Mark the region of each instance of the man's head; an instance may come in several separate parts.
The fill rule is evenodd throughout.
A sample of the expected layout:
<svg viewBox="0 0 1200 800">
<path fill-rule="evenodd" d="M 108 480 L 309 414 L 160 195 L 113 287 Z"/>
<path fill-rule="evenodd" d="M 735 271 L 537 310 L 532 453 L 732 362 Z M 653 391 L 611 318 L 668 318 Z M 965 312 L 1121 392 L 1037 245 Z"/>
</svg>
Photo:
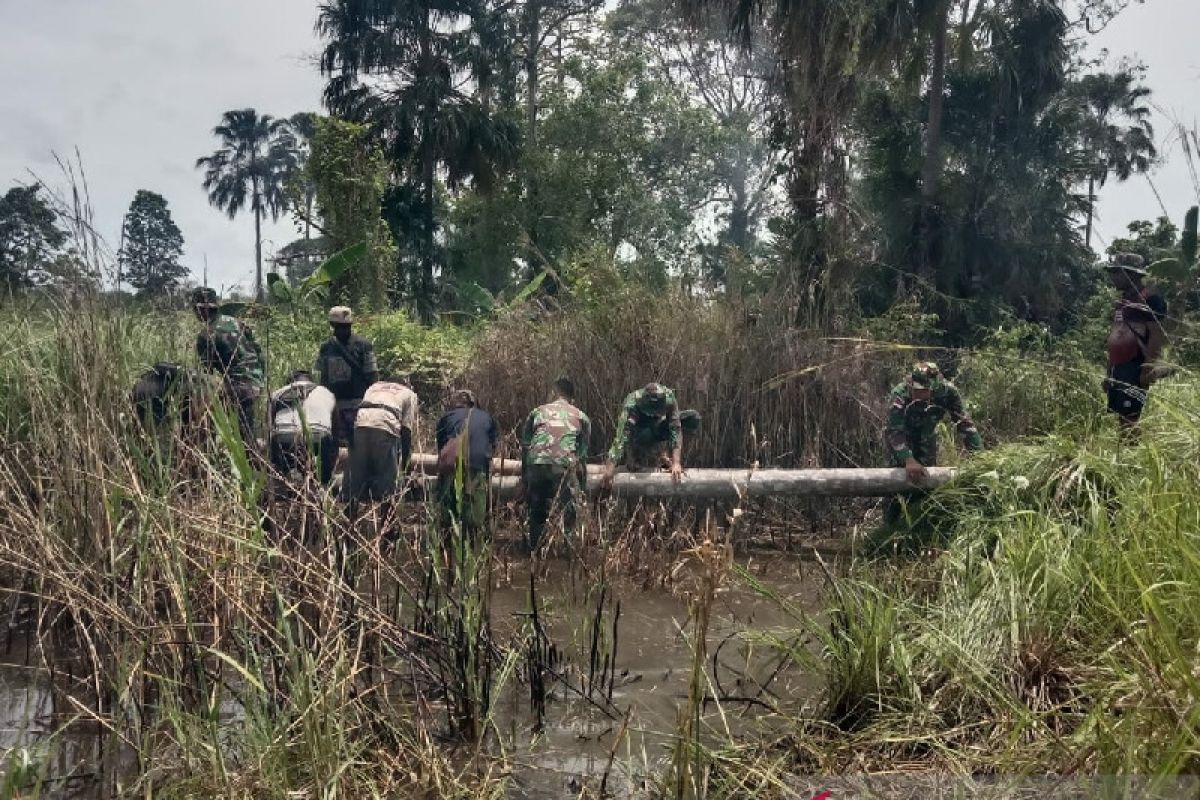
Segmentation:
<svg viewBox="0 0 1200 800">
<path fill-rule="evenodd" d="M 202 320 L 208 320 L 216 315 L 219 307 L 219 298 L 215 290 L 209 287 L 197 287 L 191 291 L 190 300 L 193 309 L 197 317 Z"/>
<path fill-rule="evenodd" d="M 933 392 L 943 380 L 941 370 L 934 362 L 917 362 L 911 370 L 908 380 L 911 387 L 913 399 L 927 401 L 931 398 Z"/>
<path fill-rule="evenodd" d="M 1112 256 L 1107 266 L 1109 278 L 1113 285 L 1120 291 L 1137 290 L 1141 288 L 1142 281 L 1147 272 L 1144 266 L 1144 259 L 1136 253 L 1119 253 Z"/>
<path fill-rule="evenodd" d="M 328 320 L 334 335 L 339 341 L 344 342 L 350 337 L 353 320 L 353 314 L 351 309 L 346 306 L 335 306 L 330 309 L 328 315 Z"/>
<path fill-rule="evenodd" d="M 464 389 L 458 389 L 451 393 L 449 402 L 450 408 L 472 408 L 476 406 L 476 400 L 474 394 L 470 390 Z"/>
<path fill-rule="evenodd" d="M 555 395 L 569 401 L 575 400 L 575 387 L 572 381 L 565 377 L 561 377 L 553 383 L 553 390 Z"/>
<path fill-rule="evenodd" d="M 653 382 L 646 385 L 642 390 L 642 394 L 637 403 L 638 410 L 649 415 L 660 415 L 664 413 L 667 407 L 667 389 L 658 383 Z"/>
<path fill-rule="evenodd" d="M 312 382 L 312 376 L 310 371 L 306 369 L 295 369 L 288 375 L 288 383 L 294 383 L 304 381 Z"/>
</svg>

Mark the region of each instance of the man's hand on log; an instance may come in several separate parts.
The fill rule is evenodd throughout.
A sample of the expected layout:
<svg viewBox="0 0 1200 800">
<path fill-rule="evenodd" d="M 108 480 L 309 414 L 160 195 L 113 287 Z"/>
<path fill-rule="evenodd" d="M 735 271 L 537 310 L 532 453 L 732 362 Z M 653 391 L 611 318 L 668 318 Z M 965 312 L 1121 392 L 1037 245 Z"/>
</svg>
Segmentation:
<svg viewBox="0 0 1200 800">
<path fill-rule="evenodd" d="M 910 482 L 915 483 L 928 475 L 927 469 L 913 457 L 909 457 L 905 464 L 905 469 L 907 478 Z"/>
<path fill-rule="evenodd" d="M 679 484 L 684 473 L 681 465 L 677 460 L 670 465 L 670 472 L 671 478 L 674 484 Z"/>
<path fill-rule="evenodd" d="M 601 478 L 601 489 L 606 492 L 611 491 L 615 475 L 616 467 L 615 463 L 611 462 L 606 462 L 604 468 Z"/>
</svg>

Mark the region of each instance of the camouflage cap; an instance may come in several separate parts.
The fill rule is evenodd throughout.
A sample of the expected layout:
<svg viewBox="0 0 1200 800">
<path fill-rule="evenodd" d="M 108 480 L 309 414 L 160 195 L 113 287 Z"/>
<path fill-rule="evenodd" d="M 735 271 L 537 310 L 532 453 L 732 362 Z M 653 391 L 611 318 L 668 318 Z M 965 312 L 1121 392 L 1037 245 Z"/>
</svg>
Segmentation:
<svg viewBox="0 0 1200 800">
<path fill-rule="evenodd" d="M 910 381 L 913 385 L 925 388 L 934 388 L 942 379 L 942 374 L 940 368 L 934 362 L 918 362 L 913 367 L 910 374 Z"/>
<path fill-rule="evenodd" d="M 193 307 L 219 307 L 219 298 L 215 290 L 209 287 L 198 287 L 193 289 L 190 295 L 191 303 Z"/>
<path fill-rule="evenodd" d="M 335 306 L 330 309 L 328 313 L 328 320 L 330 324 L 346 324 L 348 325 L 353 323 L 353 314 L 351 308 L 344 306 Z"/>
<path fill-rule="evenodd" d="M 1145 262 L 1143 258 L 1140 254 L 1124 252 L 1126 253 L 1117 253 L 1112 255 L 1107 268 L 1111 270 L 1121 270 L 1135 274 L 1144 276 L 1148 273 L 1144 266 Z"/>
<path fill-rule="evenodd" d="M 660 409 L 665 405 L 667 398 L 667 389 L 657 382 L 648 383 L 643 389 L 637 404 L 639 408 L 650 410 L 656 410 Z"/>
</svg>

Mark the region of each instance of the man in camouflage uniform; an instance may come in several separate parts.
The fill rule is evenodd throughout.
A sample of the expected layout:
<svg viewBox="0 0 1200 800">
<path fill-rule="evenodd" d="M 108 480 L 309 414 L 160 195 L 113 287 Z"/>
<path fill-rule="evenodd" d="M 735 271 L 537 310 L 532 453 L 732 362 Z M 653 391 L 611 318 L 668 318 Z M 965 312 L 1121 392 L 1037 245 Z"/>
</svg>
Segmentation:
<svg viewBox="0 0 1200 800">
<path fill-rule="evenodd" d="M 204 326 L 197 335 L 196 350 L 201 366 L 222 378 L 224 398 L 231 408 L 236 410 L 241 435 L 248 450 L 257 452 L 254 405 L 264 386 L 264 366 L 261 350 L 249 328 L 236 318 L 219 313 L 218 296 L 212 288 L 200 287 L 192 291 L 191 297 L 193 309 Z"/>
<path fill-rule="evenodd" d="M 916 482 L 927 474 L 926 468 L 937 464 L 937 425 L 948 413 L 968 450 L 977 451 L 983 448 L 982 438 L 966 411 L 960 394 L 954 385 L 945 379 L 937 365 L 931 362 L 919 362 L 913 367 L 909 376 L 892 390 L 889 401 L 886 436 L 893 466 L 905 468 L 909 481 Z"/>
<path fill-rule="evenodd" d="M 583 489 L 586 485 L 586 458 L 591 429 L 590 417 L 574 405 L 574 383 L 564 378 L 554 382 L 554 400 L 531 411 L 521 429 L 523 479 L 528 503 L 528 547 L 532 553 L 540 546 L 552 505 L 556 502 L 562 511 L 565 535 L 569 541 L 575 534 L 577 508 L 583 501 Z"/>
<path fill-rule="evenodd" d="M 330 309 L 328 319 L 333 334 L 321 345 L 313 370 L 319 377 L 320 384 L 333 392 L 337 402 L 334 415 L 334 435 L 340 444 L 352 445 L 357 413 L 368 387 L 379 379 L 378 365 L 371 343 L 362 337 L 352 334 L 353 314 L 349 307 L 337 306 Z"/>
<path fill-rule="evenodd" d="M 606 461 L 603 484 L 610 487 L 618 464 L 623 464 L 633 471 L 654 470 L 667 467 L 674 481 L 679 482 L 683 473 L 681 462 L 684 429 L 690 432 L 699 428 L 700 414 L 691 410 L 680 412 L 674 391 L 657 383 L 652 383 L 627 395 L 620 411 L 616 433 Z"/>
<path fill-rule="evenodd" d="M 1152 383 L 1170 374 L 1173 369 L 1155 363 L 1162 353 L 1166 338 L 1162 323 L 1168 310 L 1161 294 L 1142 283 L 1147 272 L 1141 255 L 1133 253 L 1120 253 L 1113 256 L 1108 266 L 1109 278 L 1121 295 L 1115 307 L 1107 343 L 1108 365 L 1104 387 L 1106 391 L 1109 411 L 1117 414 L 1123 431 L 1130 432 L 1140 419 Z"/>
</svg>

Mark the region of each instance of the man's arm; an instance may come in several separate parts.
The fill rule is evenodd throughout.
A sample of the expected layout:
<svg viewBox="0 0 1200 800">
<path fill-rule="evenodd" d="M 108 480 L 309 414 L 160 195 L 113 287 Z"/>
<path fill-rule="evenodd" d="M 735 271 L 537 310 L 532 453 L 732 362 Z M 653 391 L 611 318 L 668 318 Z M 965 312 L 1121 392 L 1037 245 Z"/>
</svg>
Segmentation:
<svg viewBox="0 0 1200 800">
<path fill-rule="evenodd" d="M 412 446 L 412 430 L 407 426 L 402 426 L 400 435 L 401 453 L 401 470 L 402 474 L 407 474 L 411 460 Z"/>
<path fill-rule="evenodd" d="M 449 423 L 450 413 L 448 412 L 440 417 L 437 423 L 435 435 L 436 446 L 439 453 L 445 446 L 448 441 L 452 438 L 449 432 Z"/>
<path fill-rule="evenodd" d="M 618 424 L 612 444 L 607 454 L 607 461 L 611 464 L 619 463 L 624 455 L 633 426 L 636 424 L 634 394 L 630 394 L 625 398 L 618 419 Z"/>
<path fill-rule="evenodd" d="M 683 438 L 678 403 L 672 403 L 669 408 L 668 419 L 669 440 L 673 470 L 681 467 L 681 461 Z"/>
<path fill-rule="evenodd" d="M 960 394 L 956 388 L 949 386 L 946 401 L 946 408 L 955 426 L 967 449 L 973 451 L 983 450 L 983 440 L 974 423 L 966 411 Z"/>
<path fill-rule="evenodd" d="M 531 444 L 532 435 L 535 424 L 535 417 L 537 414 L 537 409 L 533 409 L 527 416 L 520 427 L 519 434 L 519 438 L 521 449 L 521 461 L 523 466 L 527 462 L 529 449 Z"/>
</svg>

